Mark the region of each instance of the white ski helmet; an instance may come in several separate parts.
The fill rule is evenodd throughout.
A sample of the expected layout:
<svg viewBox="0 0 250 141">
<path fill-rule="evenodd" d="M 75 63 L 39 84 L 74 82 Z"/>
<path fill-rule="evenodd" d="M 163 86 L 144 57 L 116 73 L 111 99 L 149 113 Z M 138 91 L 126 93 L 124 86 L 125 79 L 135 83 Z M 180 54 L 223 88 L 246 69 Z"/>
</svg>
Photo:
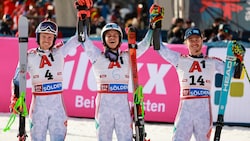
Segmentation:
<svg viewBox="0 0 250 141">
<path fill-rule="evenodd" d="M 107 24 L 102 28 L 101 35 L 101 39 L 104 45 L 106 46 L 105 37 L 105 32 L 109 30 L 115 30 L 119 32 L 120 34 L 120 44 L 123 38 L 123 34 L 122 30 L 118 24 L 114 23 L 109 23 Z"/>
<path fill-rule="evenodd" d="M 36 38 L 38 45 L 39 43 L 40 45 L 39 40 L 40 33 L 47 33 L 54 34 L 55 36 L 54 41 L 55 43 L 55 40 L 58 34 L 58 28 L 57 24 L 52 21 L 44 20 L 46 21 L 41 22 L 37 27 L 35 32 L 36 34 Z"/>
</svg>

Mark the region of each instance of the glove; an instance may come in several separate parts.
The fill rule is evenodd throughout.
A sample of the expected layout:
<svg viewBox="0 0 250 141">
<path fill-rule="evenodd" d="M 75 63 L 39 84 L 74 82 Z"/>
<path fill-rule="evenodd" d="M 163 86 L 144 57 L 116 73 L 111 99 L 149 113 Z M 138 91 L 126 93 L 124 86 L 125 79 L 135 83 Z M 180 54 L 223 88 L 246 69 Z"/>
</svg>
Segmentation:
<svg viewBox="0 0 250 141">
<path fill-rule="evenodd" d="M 9 108 L 10 108 L 10 112 L 15 114 L 19 113 L 14 109 L 16 108 L 14 108 L 16 103 L 18 99 L 15 95 L 12 95 L 11 98 L 11 102 Z"/>
<path fill-rule="evenodd" d="M 243 61 L 246 49 L 245 48 L 243 45 L 238 43 L 239 42 L 233 41 L 233 49 L 232 47 L 233 52 L 237 59 L 241 60 L 239 61 L 242 62 Z"/>
<path fill-rule="evenodd" d="M 14 113 L 15 114 L 19 113 L 17 112 L 19 111 L 14 110 L 16 109 L 14 108 L 18 99 L 17 97 L 19 94 L 19 86 L 15 84 L 14 83 L 12 80 L 11 87 L 12 92 L 11 96 L 11 100 L 9 108 L 10 108 L 10 112 Z"/>
<path fill-rule="evenodd" d="M 84 20 L 85 18 L 89 18 L 90 16 L 90 12 L 91 14 L 90 9 L 91 9 L 93 5 L 93 1 L 91 0 L 77 0 L 79 1 L 75 1 L 74 4 L 75 7 L 78 11 L 77 16 L 78 16 L 80 20 Z"/>
<path fill-rule="evenodd" d="M 157 28 L 161 28 L 161 21 L 163 20 L 164 14 L 164 8 L 161 7 L 155 4 L 153 4 L 150 8 L 149 12 L 150 14 L 150 28 L 153 29 Z"/>
<path fill-rule="evenodd" d="M 241 77 L 242 72 L 243 68 L 243 63 L 245 52 L 246 51 L 244 46 L 235 41 L 233 41 L 233 43 L 232 50 L 236 58 L 236 61 L 234 69 L 234 73 L 233 77 L 237 79 L 240 79 Z"/>
<path fill-rule="evenodd" d="M 134 106 L 132 106 L 130 110 L 130 114 L 133 120 L 134 118 Z"/>
</svg>

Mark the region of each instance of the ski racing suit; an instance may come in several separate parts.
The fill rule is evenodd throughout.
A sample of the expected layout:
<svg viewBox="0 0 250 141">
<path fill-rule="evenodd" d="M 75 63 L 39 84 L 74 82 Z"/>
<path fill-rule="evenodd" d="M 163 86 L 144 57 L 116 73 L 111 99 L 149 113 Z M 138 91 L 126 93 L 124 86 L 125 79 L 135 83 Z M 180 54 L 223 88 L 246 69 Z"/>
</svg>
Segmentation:
<svg viewBox="0 0 250 141">
<path fill-rule="evenodd" d="M 85 41 L 82 45 L 93 66 L 93 70 L 97 84 L 96 108 L 95 113 L 95 117 L 98 141 L 111 141 L 112 139 L 113 130 L 115 130 L 116 136 L 119 141 L 132 141 L 133 139 L 132 120 L 130 112 L 130 108 L 128 98 L 128 88 L 130 73 L 129 53 L 126 51 L 120 51 L 118 61 L 114 62 L 111 62 L 98 47 L 97 48 L 87 36 Z M 145 51 L 144 47 L 149 47 L 152 35 L 152 30 L 149 30 L 145 37 L 142 41 L 138 43 L 137 57 L 144 53 L 142 50 Z"/>
<path fill-rule="evenodd" d="M 180 86 L 180 100 L 178 112 L 175 119 L 173 141 L 185 141 L 190 140 L 193 133 L 197 141 L 209 141 L 210 136 L 212 129 L 212 115 L 210 99 L 210 91 L 214 77 L 216 71 L 222 75 L 224 71 L 224 63 L 220 59 L 212 57 L 205 57 L 202 55 L 197 57 L 193 57 L 189 55 L 183 55 L 168 48 L 161 44 L 161 48 L 158 53 L 167 61 L 173 65 L 176 69 L 178 74 Z"/>
<path fill-rule="evenodd" d="M 64 105 L 63 100 L 62 94 L 63 90 L 63 78 L 64 62 L 64 58 L 71 49 L 76 49 L 80 44 L 77 40 L 77 36 L 74 36 L 64 45 L 58 47 L 54 47 L 50 50 L 42 50 L 40 47 L 36 48 L 30 49 L 27 54 L 27 70 L 29 74 L 31 80 L 32 88 L 32 98 L 29 115 L 31 123 L 30 124 L 31 129 L 30 129 L 32 141 L 45 141 L 48 129 L 50 136 L 50 141 L 64 141 L 66 135 L 67 127 L 67 116 Z M 19 85 L 19 67 L 17 67 L 16 73 L 13 80 L 14 85 Z"/>
</svg>

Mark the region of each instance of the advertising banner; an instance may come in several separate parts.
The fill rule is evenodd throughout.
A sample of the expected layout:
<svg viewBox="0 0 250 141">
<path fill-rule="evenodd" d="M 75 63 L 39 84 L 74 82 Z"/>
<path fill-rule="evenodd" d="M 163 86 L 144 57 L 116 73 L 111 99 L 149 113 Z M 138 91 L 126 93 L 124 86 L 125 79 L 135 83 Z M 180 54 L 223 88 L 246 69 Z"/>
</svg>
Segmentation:
<svg viewBox="0 0 250 141">
<path fill-rule="evenodd" d="M 178 78 L 174 67 L 170 64 L 161 58 L 159 54 L 151 48 L 143 54 L 138 60 L 139 84 L 143 86 L 145 110 L 145 119 L 148 121 L 173 122 L 177 111 L 179 100 L 179 87 Z M 95 102 L 96 88 L 96 84 L 92 70 L 92 67 L 87 56 L 82 47 L 78 47 L 77 50 L 71 51 L 65 59 L 64 71 L 63 75 L 64 79 L 63 83 L 64 91 L 63 95 L 68 115 L 76 117 L 86 117 L 90 118 L 94 117 Z M 3 96 L 0 100 L 0 112 L 8 112 L 11 92 L 10 87 L 11 80 L 14 75 L 18 60 L 18 40 L 15 38 L 0 38 L 1 45 L 2 48 L 0 64 L 2 66 L 6 66 L 1 69 L 1 76 L 2 80 L 0 81 L 2 89 L 2 94 Z M 26 100 L 28 106 L 31 100 L 31 82 L 29 76 L 27 78 L 27 95 Z M 183 45 L 168 45 L 169 48 L 187 54 L 187 48 Z M 37 47 L 36 43 L 34 38 L 29 38 L 29 48 Z M 131 104 L 133 96 L 131 87 L 129 84 L 129 99 Z M 102 43 L 99 41 L 94 41 L 95 46 L 102 48 Z M 121 45 L 121 50 L 125 50 L 127 47 L 127 43 L 125 42 Z M 204 47 L 204 54 L 206 50 Z"/>
<path fill-rule="evenodd" d="M 163 122 L 167 122 L 171 123 L 174 122 L 179 102 L 179 86 L 178 77 L 175 68 L 168 62 L 166 62 L 151 46 L 138 60 L 139 84 L 143 86 L 145 113 L 145 121 Z M 71 51 L 65 59 L 63 79 L 64 77 L 63 86 L 64 90 L 63 95 L 67 112 L 70 117 L 80 117 L 93 118 L 95 109 L 96 83 L 92 69 L 92 66 L 86 54 L 80 45 L 76 50 Z M 18 38 L 7 38 L 1 37 L 0 40 L 1 45 L 0 60 L 1 69 L 0 70 L 0 85 L 1 89 L 0 112 L 9 112 L 9 107 L 11 92 L 11 79 L 13 78 L 18 61 Z M 249 84 L 246 79 L 242 80 L 232 80 L 236 82 L 240 81 L 245 86 L 241 93 L 242 97 L 230 97 L 228 103 L 225 120 L 229 122 L 242 123 L 250 123 L 250 112 L 248 112 L 242 107 L 250 107 L 249 102 L 250 96 L 246 93 L 250 91 Z M 208 48 L 208 56 L 216 56 L 222 59 L 225 52 L 225 48 L 219 47 Z M 174 50 L 185 54 L 189 53 L 186 46 L 182 44 L 164 44 Z M 215 91 L 219 91 L 220 89 L 214 86 L 211 94 L 212 98 L 214 121 L 216 121 L 217 111 L 218 107 L 216 102 L 217 100 L 214 95 Z M 29 109 L 31 98 L 31 82 L 28 74 L 27 77 L 27 90 L 26 101 Z M 34 38 L 29 38 L 29 48 L 37 47 L 37 45 Z M 250 69 L 248 61 L 250 55 L 247 50 L 245 57 L 246 62 L 245 63 L 248 69 Z M 131 105 L 133 97 L 131 85 L 129 85 L 129 99 Z M 93 40 L 94 44 L 98 47 L 102 49 L 102 43 L 98 40 Z M 121 47 L 121 50 L 127 50 L 127 42 L 124 42 Z M 205 45 L 203 48 L 203 53 L 206 54 L 207 48 Z M 237 85 L 236 89 L 241 85 Z"/>
<path fill-rule="evenodd" d="M 246 108 L 250 106 L 250 102 L 249 104 L 250 98 L 249 92 L 250 90 L 250 85 L 249 81 L 246 76 L 246 72 L 244 70 L 240 79 L 236 79 L 232 78 L 232 81 L 230 87 L 230 91 L 228 96 L 228 100 L 225 112 L 225 116 L 224 118 L 225 122 L 232 123 L 250 123 L 250 113 Z M 219 99 L 221 89 L 221 85 L 218 85 L 219 81 L 220 83 L 223 77 L 218 74 L 215 75 L 215 80 L 211 93 L 211 98 L 212 106 L 213 118 L 215 122 L 217 120 Z M 215 44 L 212 46 L 208 47 L 208 52 L 209 56 L 214 56 L 219 58 L 225 60 L 226 56 L 225 52 L 227 51 L 226 44 L 224 46 L 220 46 Z M 246 70 L 250 70 L 250 66 L 249 62 L 250 58 L 250 48 L 246 48 L 246 51 L 244 59 L 244 63 L 246 67 Z"/>
</svg>

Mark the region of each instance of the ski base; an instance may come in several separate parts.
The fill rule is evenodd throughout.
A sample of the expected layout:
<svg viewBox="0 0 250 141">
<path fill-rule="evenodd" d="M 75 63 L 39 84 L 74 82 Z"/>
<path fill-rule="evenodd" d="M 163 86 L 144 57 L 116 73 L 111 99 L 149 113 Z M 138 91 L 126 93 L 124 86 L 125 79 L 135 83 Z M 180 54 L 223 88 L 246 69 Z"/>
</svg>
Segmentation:
<svg viewBox="0 0 250 141">
<path fill-rule="evenodd" d="M 19 76 L 19 94 L 17 95 L 19 100 L 20 100 L 20 104 L 17 110 L 20 111 L 19 116 L 19 127 L 18 134 L 17 136 L 19 141 L 25 141 L 28 136 L 27 137 L 25 126 L 25 119 L 28 114 L 27 109 L 25 102 L 26 86 L 26 81 L 27 63 L 27 58 L 28 40 L 28 28 L 29 24 L 28 20 L 25 16 L 21 16 L 19 19 L 18 25 L 19 43 L 19 65 L 20 69 Z M 18 104 L 17 102 L 16 104 Z"/>
</svg>

